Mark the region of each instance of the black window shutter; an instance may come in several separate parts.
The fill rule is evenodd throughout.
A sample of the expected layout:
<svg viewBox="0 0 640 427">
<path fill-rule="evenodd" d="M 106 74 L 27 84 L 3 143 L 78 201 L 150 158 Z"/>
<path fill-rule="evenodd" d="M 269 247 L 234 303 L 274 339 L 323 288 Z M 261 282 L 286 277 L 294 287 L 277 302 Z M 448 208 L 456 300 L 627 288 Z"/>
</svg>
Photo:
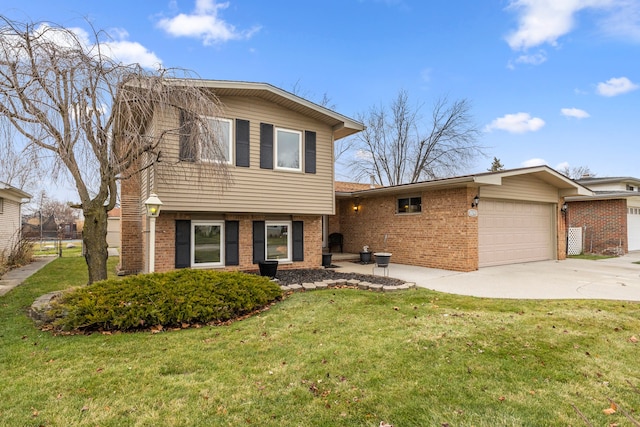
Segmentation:
<svg viewBox="0 0 640 427">
<path fill-rule="evenodd" d="M 250 167 L 250 123 L 248 120 L 236 119 L 236 166 L 243 167 Z"/>
<path fill-rule="evenodd" d="M 235 266 L 239 265 L 239 221 L 225 221 L 225 265 L 230 266 Z"/>
<path fill-rule="evenodd" d="M 253 221 L 253 263 L 255 264 L 261 261 L 265 260 L 265 221 Z"/>
<path fill-rule="evenodd" d="M 292 232 L 293 236 L 292 247 L 293 251 L 292 258 L 293 261 L 304 261 L 304 232 L 303 221 L 293 221 L 292 226 Z"/>
<path fill-rule="evenodd" d="M 316 132 L 310 131 L 305 131 L 305 173 L 316 174 Z"/>
<path fill-rule="evenodd" d="M 195 142 L 191 135 L 191 129 L 192 123 L 187 112 L 183 110 L 180 110 L 179 144 L 179 160 L 184 161 L 190 161 L 192 162 L 196 160 L 196 151 Z"/>
<path fill-rule="evenodd" d="M 191 266 L 191 243 L 190 239 L 191 235 L 191 221 L 187 220 L 176 220 L 175 225 L 175 268 L 186 268 Z"/>
<path fill-rule="evenodd" d="M 273 126 L 272 124 L 260 123 L 260 168 L 265 169 L 273 169 L 273 141 L 274 137 Z"/>
</svg>

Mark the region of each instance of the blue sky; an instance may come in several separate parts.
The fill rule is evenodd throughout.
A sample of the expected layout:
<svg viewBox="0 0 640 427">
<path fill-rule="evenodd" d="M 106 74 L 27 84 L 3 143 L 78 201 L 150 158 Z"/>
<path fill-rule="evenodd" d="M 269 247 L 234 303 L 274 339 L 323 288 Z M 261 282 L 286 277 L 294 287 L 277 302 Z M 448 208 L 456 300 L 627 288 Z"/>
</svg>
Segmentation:
<svg viewBox="0 0 640 427">
<path fill-rule="evenodd" d="M 479 142 L 486 147 L 487 158 L 479 158 L 471 173 L 486 171 L 495 155 L 508 169 L 543 163 L 555 168 L 586 166 L 599 176 L 640 176 L 637 150 L 640 130 L 640 3 L 636 0 L 268 0 L 170 0 L 99 1 L 3 0 L 0 14 L 16 20 L 49 21 L 69 27 L 87 28 L 85 18 L 111 34 L 114 52 L 124 61 L 137 61 L 148 67 L 177 67 L 193 70 L 202 78 L 268 82 L 317 102 L 326 94 L 338 112 L 354 118 L 374 105 L 386 104 L 402 89 L 408 91 L 413 102 L 423 104 L 423 116 L 429 115 L 429 107 L 438 97 L 467 98 L 473 105 L 473 116 L 483 131 Z M 338 178 L 346 179 L 345 170 L 337 169 Z"/>
</svg>

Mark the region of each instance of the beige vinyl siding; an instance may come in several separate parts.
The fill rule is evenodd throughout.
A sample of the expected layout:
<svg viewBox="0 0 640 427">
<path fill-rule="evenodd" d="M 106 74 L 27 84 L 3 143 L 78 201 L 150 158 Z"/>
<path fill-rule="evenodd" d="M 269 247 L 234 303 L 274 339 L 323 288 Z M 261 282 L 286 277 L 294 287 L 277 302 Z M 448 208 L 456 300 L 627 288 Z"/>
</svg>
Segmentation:
<svg viewBox="0 0 640 427">
<path fill-rule="evenodd" d="M 3 208 L 0 214 L 0 253 L 4 250 L 9 250 L 18 236 L 18 231 L 21 227 L 20 208 L 20 203 L 4 197 L 2 201 Z"/>
<path fill-rule="evenodd" d="M 163 148 L 163 160 L 157 171 L 156 192 L 164 203 L 163 211 L 210 211 L 248 213 L 319 214 L 333 214 L 334 208 L 333 185 L 333 138 L 331 128 L 327 125 L 258 98 L 231 98 L 221 98 L 224 105 L 224 118 L 250 120 L 250 168 L 236 167 L 235 163 L 229 166 L 232 179 L 232 184 L 222 192 L 219 184 L 208 169 L 213 166 L 205 163 L 179 162 L 179 139 L 177 135 L 169 135 Z M 316 174 L 260 169 L 260 123 L 269 123 L 275 126 L 303 132 L 307 130 L 316 132 Z M 164 117 L 161 124 L 163 128 L 177 128 L 179 117 L 177 111 L 172 115 Z M 235 157 L 235 121 L 232 130 Z M 304 141 L 302 146 L 304 166 Z"/>
<path fill-rule="evenodd" d="M 558 202 L 559 196 L 557 187 L 548 184 L 534 177 L 528 176 L 513 176 L 503 178 L 502 185 L 498 186 L 484 186 L 480 188 L 479 192 L 481 203 L 483 198 L 504 199 L 543 202 L 554 203 Z"/>
</svg>

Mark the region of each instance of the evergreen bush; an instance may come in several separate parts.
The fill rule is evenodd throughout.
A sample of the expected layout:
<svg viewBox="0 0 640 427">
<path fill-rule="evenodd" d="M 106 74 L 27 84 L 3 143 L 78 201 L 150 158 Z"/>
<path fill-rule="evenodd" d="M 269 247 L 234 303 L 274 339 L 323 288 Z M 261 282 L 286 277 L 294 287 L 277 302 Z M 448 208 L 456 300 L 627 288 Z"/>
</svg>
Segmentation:
<svg viewBox="0 0 640 427">
<path fill-rule="evenodd" d="M 56 319 L 53 326 L 59 330 L 75 330 L 130 331 L 160 326 L 167 328 L 227 321 L 244 315 L 264 307 L 282 296 L 280 286 L 264 277 L 238 272 L 223 272 L 185 269 L 166 273 L 143 274 L 119 279 L 110 279 L 72 290 L 53 302 L 47 315 Z"/>
</svg>

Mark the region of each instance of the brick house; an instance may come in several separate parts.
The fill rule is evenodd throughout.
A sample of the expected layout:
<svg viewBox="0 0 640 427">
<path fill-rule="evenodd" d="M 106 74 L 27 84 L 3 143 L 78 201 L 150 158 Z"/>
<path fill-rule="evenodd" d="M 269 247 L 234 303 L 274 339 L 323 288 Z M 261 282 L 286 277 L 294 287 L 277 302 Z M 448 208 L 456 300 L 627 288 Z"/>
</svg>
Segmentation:
<svg viewBox="0 0 640 427">
<path fill-rule="evenodd" d="M 576 196 L 567 198 L 567 225 L 576 231 L 580 236 L 582 252 L 588 253 L 621 255 L 631 251 L 640 250 L 640 179 L 629 177 L 586 177 L 576 181 L 594 191 L 592 196 Z"/>
<path fill-rule="evenodd" d="M 203 90 L 211 91 L 223 104 L 224 117 L 207 117 L 219 131 L 220 147 L 225 154 L 231 181 L 223 192 L 218 183 L 204 172 L 209 165 L 207 159 L 190 157 L 179 135 L 169 135 L 161 148 L 163 155 L 162 162 L 121 183 L 121 237 L 119 270 L 123 274 L 149 271 L 150 221 L 145 214 L 144 201 L 154 192 L 163 203 L 155 228 L 155 271 L 166 271 L 184 267 L 235 270 L 256 269 L 259 261 L 266 259 L 278 260 L 281 268 L 319 267 L 322 260 L 323 234 L 323 218 L 335 213 L 333 142 L 365 129 L 361 123 L 273 86 L 262 83 L 204 80 L 197 82 Z M 150 125 L 157 132 L 180 128 L 181 113 L 177 109 L 158 113 Z"/>
<path fill-rule="evenodd" d="M 0 254 L 6 251 L 10 251 L 12 247 L 20 236 L 22 217 L 22 204 L 28 202 L 31 197 L 31 195 L 21 190 L 3 182 L 0 182 Z"/>
<path fill-rule="evenodd" d="M 365 244 L 375 251 L 392 252 L 392 262 L 396 263 L 460 271 L 472 271 L 485 266 L 553 259 L 564 259 L 566 255 L 566 240 L 564 215 L 561 208 L 565 197 L 591 195 L 591 191 L 546 166 L 533 167 L 472 175 L 388 187 L 376 188 L 366 185 L 348 187 L 342 184 L 336 184 L 336 214 L 328 219 L 328 231 L 344 234 L 344 252 L 358 253 Z"/>
</svg>

